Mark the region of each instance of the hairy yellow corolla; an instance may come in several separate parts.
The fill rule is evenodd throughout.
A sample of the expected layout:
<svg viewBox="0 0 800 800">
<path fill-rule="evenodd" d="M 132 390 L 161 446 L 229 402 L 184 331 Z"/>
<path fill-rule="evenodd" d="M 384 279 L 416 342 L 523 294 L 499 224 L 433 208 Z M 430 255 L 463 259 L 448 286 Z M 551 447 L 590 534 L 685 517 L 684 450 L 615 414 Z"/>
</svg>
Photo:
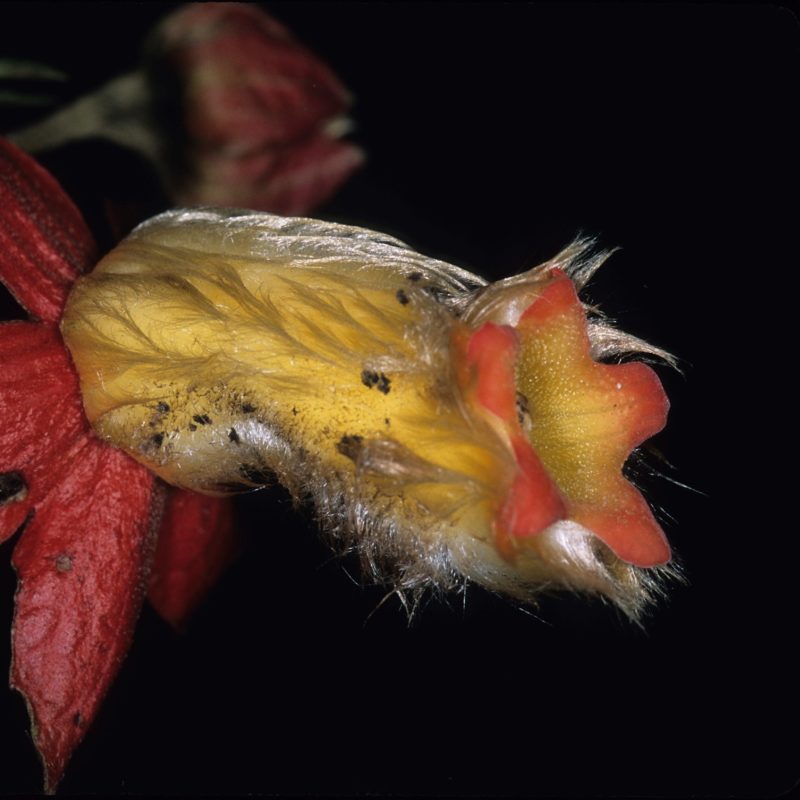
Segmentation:
<svg viewBox="0 0 800 800">
<path fill-rule="evenodd" d="M 228 211 L 172 211 L 143 224 L 75 286 L 61 328 L 79 373 L 86 412 L 98 435 L 141 461 L 170 483 L 210 494 L 260 487 L 274 475 L 300 499 L 311 498 L 325 527 L 349 545 L 356 544 L 375 577 L 389 573 L 398 589 L 462 585 L 466 579 L 525 599 L 540 588 L 562 587 L 602 594 L 635 616 L 653 587 L 652 568 L 669 562 L 670 548 L 641 495 L 620 474 L 629 451 L 663 426 L 668 404 L 654 372 L 642 364 L 613 365 L 596 361 L 633 350 L 651 349 L 597 321 L 589 325 L 574 289 L 603 261 L 579 244 L 528 273 L 492 285 L 460 269 L 419 255 L 396 240 L 366 230 L 310 220 Z"/>
</svg>

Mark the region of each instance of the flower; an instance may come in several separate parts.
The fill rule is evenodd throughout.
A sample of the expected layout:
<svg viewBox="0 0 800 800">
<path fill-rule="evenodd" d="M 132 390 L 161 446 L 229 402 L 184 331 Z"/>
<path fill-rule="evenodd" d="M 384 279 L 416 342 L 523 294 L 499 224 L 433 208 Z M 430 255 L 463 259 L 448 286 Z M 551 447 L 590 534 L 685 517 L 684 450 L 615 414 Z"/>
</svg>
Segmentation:
<svg viewBox="0 0 800 800">
<path fill-rule="evenodd" d="M 74 280 L 95 261 L 94 242 L 79 213 L 50 176 L 20 150 L 0 140 L 0 279 L 30 314 L 31 320 L 0 323 L 0 400 L 5 425 L 0 436 L 0 542 L 22 530 L 12 556 L 18 579 L 13 635 L 12 685 L 24 695 L 31 718 L 33 739 L 44 763 L 46 789 L 54 791 L 69 757 L 91 721 L 126 652 L 147 586 L 154 606 L 173 624 L 180 625 L 224 564 L 232 543 L 229 502 L 178 491 L 166 492 L 150 473 L 120 451 L 98 440 L 84 414 L 77 376 L 57 328 L 61 312 Z"/>
<path fill-rule="evenodd" d="M 325 202 L 364 161 L 363 151 L 341 138 L 352 127 L 344 115 L 351 103 L 350 95 L 330 69 L 292 37 L 285 28 L 254 5 L 200 2 L 181 7 L 155 27 L 145 48 L 144 67 L 117 78 L 46 119 L 9 137 L 29 153 L 38 153 L 76 140 L 102 137 L 136 151 L 154 166 L 173 204 L 245 207 L 286 214 L 305 214 Z"/>
<path fill-rule="evenodd" d="M 668 402 L 655 372 L 643 363 L 599 363 L 633 351 L 659 352 L 597 320 L 589 324 L 575 290 L 604 259 L 579 243 L 527 273 L 491 285 L 456 267 L 424 257 L 385 235 L 338 224 L 245 212 L 204 209 L 169 211 L 142 224 L 76 285 L 63 315 L 62 330 L 79 372 L 86 413 L 98 434 L 173 484 L 207 493 L 261 485 L 273 474 L 300 499 L 313 499 L 321 522 L 346 546 L 360 550 L 368 572 L 408 593 L 429 586 L 457 589 L 466 579 L 526 600 L 542 589 L 558 587 L 600 594 L 635 618 L 646 602 L 659 569 L 672 557 L 665 536 L 639 492 L 621 474 L 629 452 L 665 425 Z"/>
<path fill-rule="evenodd" d="M 179 624 L 230 552 L 232 525 L 216 495 L 258 488 L 275 476 L 300 500 L 313 500 L 321 523 L 339 544 L 359 551 L 368 574 L 413 598 L 425 588 L 459 589 L 470 581 L 527 601 L 555 587 L 599 595 L 636 619 L 670 570 L 671 548 L 646 502 L 621 471 L 631 451 L 664 426 L 669 404 L 654 370 L 641 363 L 609 363 L 636 352 L 663 353 L 587 314 L 576 293 L 607 256 L 580 241 L 533 270 L 492 284 L 453 265 L 425 257 L 395 239 L 359 227 L 245 211 L 204 209 L 172 210 L 146 221 L 82 277 L 94 258 L 88 230 L 52 179 L 15 148 L 1 145 L 2 279 L 35 319 L 0 326 L 0 398 L 11 422 L 0 440 L 1 531 L 8 537 L 25 524 L 13 557 L 19 575 L 12 682 L 27 698 L 48 787 L 53 788 L 125 652 L 148 579 L 150 597 L 165 617 Z M 165 490 L 152 473 L 178 488 L 211 494 L 172 493 L 156 538 Z"/>
</svg>

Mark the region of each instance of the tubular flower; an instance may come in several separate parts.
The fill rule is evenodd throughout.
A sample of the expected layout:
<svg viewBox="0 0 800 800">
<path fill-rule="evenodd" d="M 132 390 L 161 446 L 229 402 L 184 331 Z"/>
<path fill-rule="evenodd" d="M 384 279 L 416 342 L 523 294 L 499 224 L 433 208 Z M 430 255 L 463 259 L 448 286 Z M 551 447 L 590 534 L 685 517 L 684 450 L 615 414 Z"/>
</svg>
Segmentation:
<svg viewBox="0 0 800 800">
<path fill-rule="evenodd" d="M 49 787 L 54 786 L 126 650 L 149 573 L 150 598 L 167 619 L 179 623 L 230 553 L 231 526 L 220 497 L 260 487 L 276 477 L 299 499 L 313 501 L 322 526 L 346 549 L 358 549 L 369 575 L 413 596 L 423 588 L 459 589 L 469 581 L 529 601 L 541 590 L 562 588 L 599 595 L 636 619 L 668 567 L 670 547 L 643 498 L 621 473 L 630 452 L 665 424 L 668 402 L 655 373 L 642 363 L 609 363 L 630 352 L 661 352 L 588 316 L 576 293 L 605 258 L 580 242 L 527 273 L 491 284 L 457 267 L 419 255 L 397 240 L 362 228 L 241 211 L 201 209 L 170 211 L 142 224 L 87 274 L 77 277 L 93 260 L 89 233 L 54 181 L 18 150 L 3 144 L 0 154 L 3 218 L 0 234 L 2 279 L 35 319 L 0 326 L 0 396 L 8 423 L 0 440 L 0 530 L 5 538 L 24 526 L 13 556 L 19 576 L 11 682 L 26 696 Z M 163 492 L 153 474 L 172 485 L 151 570 Z"/>
<path fill-rule="evenodd" d="M 575 290 L 603 260 L 578 243 L 532 271 L 491 285 L 456 267 L 424 257 L 391 238 L 362 229 L 311 220 L 232 211 L 169 211 L 143 224 L 74 287 L 61 327 L 79 373 L 86 412 L 97 434 L 176 486 L 214 494 L 257 487 L 274 475 L 300 499 L 311 498 L 324 526 L 348 547 L 358 547 L 369 570 L 406 591 L 429 585 L 451 588 L 470 580 L 524 599 L 543 587 L 563 587 L 600 594 L 635 617 L 653 586 L 652 569 L 670 561 L 670 547 L 643 498 L 621 473 L 630 451 L 665 425 L 668 402 L 656 374 L 642 363 L 600 363 L 632 350 L 654 350 L 598 321 L 589 323 Z"/>
<path fill-rule="evenodd" d="M 0 323 L 0 402 L 4 423 L 0 438 L 0 542 L 23 530 L 11 557 L 18 576 L 10 684 L 24 695 L 32 721 L 32 736 L 44 763 L 46 788 L 55 789 L 68 759 L 90 723 L 127 650 L 150 576 L 153 605 L 173 624 L 180 624 L 199 600 L 211 577 L 218 575 L 231 544 L 230 510 L 226 501 L 174 490 L 168 496 L 150 472 L 94 435 L 84 414 L 77 376 L 57 326 L 73 281 L 95 262 L 93 239 L 76 209 L 46 171 L 14 147 L 0 141 L 0 279 L 31 316 L 31 320 Z"/>
</svg>

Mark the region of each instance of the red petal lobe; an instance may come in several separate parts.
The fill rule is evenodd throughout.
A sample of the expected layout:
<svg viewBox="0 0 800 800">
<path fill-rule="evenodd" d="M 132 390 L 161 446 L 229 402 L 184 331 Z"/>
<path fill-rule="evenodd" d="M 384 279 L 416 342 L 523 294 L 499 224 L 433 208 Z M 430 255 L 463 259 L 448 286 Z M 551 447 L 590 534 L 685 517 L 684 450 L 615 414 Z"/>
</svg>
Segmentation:
<svg viewBox="0 0 800 800">
<path fill-rule="evenodd" d="M 495 521 L 495 534 L 498 547 L 504 556 L 509 557 L 514 551 L 512 540 L 528 538 L 539 534 L 552 524 L 567 516 L 566 508 L 557 487 L 548 474 L 529 442 L 522 435 L 518 434 L 511 439 L 519 470 Z"/>
<path fill-rule="evenodd" d="M 531 537 L 541 532 L 550 525 L 566 516 L 566 510 L 558 489 L 523 433 L 517 415 L 517 393 L 515 369 L 519 342 L 513 328 L 486 322 L 470 338 L 467 346 L 466 361 L 473 371 L 475 383 L 475 395 L 478 403 L 501 421 L 510 441 L 518 469 L 495 520 L 495 535 L 498 548 L 506 558 L 513 558 L 514 539 Z"/>
<path fill-rule="evenodd" d="M 468 364 L 474 367 L 477 381 L 476 390 L 479 403 L 507 424 L 513 424 L 516 418 L 516 404 L 515 363 L 517 351 L 517 338 L 513 330 L 507 326 L 502 326 L 489 322 L 480 327 L 470 338 L 467 351 Z"/>
<path fill-rule="evenodd" d="M 655 519 L 647 503 L 637 489 L 629 483 L 617 489 L 622 498 L 617 500 L 617 507 L 591 507 L 579 508 L 574 515 L 575 520 L 596 534 L 624 561 L 643 568 L 656 566 L 668 562 L 671 557 L 671 548 L 665 535 Z"/>
</svg>

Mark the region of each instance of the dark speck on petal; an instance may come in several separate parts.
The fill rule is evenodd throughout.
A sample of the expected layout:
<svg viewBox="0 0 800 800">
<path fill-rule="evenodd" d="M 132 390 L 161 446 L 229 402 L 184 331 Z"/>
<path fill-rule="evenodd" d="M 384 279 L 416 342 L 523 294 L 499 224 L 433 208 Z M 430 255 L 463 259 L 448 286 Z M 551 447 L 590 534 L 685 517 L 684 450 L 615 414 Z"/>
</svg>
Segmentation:
<svg viewBox="0 0 800 800">
<path fill-rule="evenodd" d="M 384 373 L 380 373 L 379 381 L 378 382 L 377 387 L 380 392 L 386 395 L 390 392 L 391 379 L 387 377 Z"/>
<path fill-rule="evenodd" d="M 73 564 L 72 559 L 69 555 L 65 554 L 59 554 L 55 560 L 55 564 L 57 571 L 62 573 L 71 571 Z"/>
<path fill-rule="evenodd" d="M 363 384 L 369 388 L 371 388 L 379 383 L 380 378 L 377 372 L 369 370 L 363 370 L 361 374 L 361 380 Z"/>
<path fill-rule="evenodd" d="M 339 453 L 354 461 L 357 459 L 363 444 L 363 437 L 359 435 L 346 435 L 341 437 L 336 446 Z"/>
</svg>

